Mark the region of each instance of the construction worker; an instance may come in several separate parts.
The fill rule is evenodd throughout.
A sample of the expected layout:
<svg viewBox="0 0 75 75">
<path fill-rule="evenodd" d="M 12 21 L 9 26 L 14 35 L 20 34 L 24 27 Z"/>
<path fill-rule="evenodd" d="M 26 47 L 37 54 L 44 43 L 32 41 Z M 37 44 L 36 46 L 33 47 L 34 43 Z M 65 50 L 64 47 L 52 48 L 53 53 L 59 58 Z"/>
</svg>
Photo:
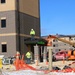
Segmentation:
<svg viewBox="0 0 75 75">
<path fill-rule="evenodd" d="M 33 40 L 35 35 L 35 32 L 32 28 L 30 32 L 31 38 L 31 40 Z"/>
<path fill-rule="evenodd" d="M 27 64 L 30 64 L 31 62 L 31 52 L 29 50 L 26 54 Z"/>
</svg>

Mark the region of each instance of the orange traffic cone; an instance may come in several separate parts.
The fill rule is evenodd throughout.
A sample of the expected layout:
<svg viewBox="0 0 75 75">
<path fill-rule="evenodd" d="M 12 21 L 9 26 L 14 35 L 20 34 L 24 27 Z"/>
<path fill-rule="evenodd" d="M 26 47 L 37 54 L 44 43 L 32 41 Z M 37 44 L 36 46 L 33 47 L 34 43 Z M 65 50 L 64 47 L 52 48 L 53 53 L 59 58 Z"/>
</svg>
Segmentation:
<svg viewBox="0 0 75 75">
<path fill-rule="evenodd" d="M 16 56 L 16 60 L 14 62 L 14 66 L 16 67 L 16 71 L 17 70 L 21 69 L 19 67 L 20 61 L 19 56 L 20 58 L 20 54 L 17 50 Z"/>
<path fill-rule="evenodd" d="M 16 59 L 14 63 L 14 65 L 16 69 L 16 70 L 20 70 L 19 69 L 20 60 L 18 59 Z"/>
<path fill-rule="evenodd" d="M 38 61 L 37 59 L 35 63 L 36 65 L 37 67 L 38 65 Z"/>
<path fill-rule="evenodd" d="M 16 59 L 19 59 L 20 58 L 20 54 L 17 50 L 16 57 Z"/>
<path fill-rule="evenodd" d="M 65 62 L 65 60 L 63 56 L 63 65 Z"/>
</svg>

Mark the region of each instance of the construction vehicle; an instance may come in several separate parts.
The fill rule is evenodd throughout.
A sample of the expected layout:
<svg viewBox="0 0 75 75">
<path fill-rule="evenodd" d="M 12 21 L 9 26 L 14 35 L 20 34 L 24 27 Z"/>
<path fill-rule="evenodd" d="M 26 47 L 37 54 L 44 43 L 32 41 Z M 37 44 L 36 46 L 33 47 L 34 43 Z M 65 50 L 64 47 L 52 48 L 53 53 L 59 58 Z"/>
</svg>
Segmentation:
<svg viewBox="0 0 75 75">
<path fill-rule="evenodd" d="M 57 37 L 58 36 L 49 35 L 50 38 L 53 38 L 63 42 L 69 44 L 75 48 L 75 43 L 61 38 Z M 68 60 L 75 60 L 75 50 L 68 50 L 67 54 L 68 56 Z"/>
</svg>

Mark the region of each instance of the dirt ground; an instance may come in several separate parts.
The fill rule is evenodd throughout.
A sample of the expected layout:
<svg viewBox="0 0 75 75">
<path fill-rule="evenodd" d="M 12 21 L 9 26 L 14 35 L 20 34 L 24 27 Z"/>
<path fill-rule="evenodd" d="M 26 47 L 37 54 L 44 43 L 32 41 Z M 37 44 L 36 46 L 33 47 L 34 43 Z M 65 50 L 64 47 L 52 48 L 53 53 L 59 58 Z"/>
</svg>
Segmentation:
<svg viewBox="0 0 75 75">
<path fill-rule="evenodd" d="M 55 63 L 54 61 L 52 65 L 55 66 L 57 66 L 62 69 L 65 65 L 68 65 L 72 63 L 73 62 L 75 62 L 75 61 L 56 61 Z"/>
<path fill-rule="evenodd" d="M 52 67 L 55 67 L 56 66 L 62 69 L 63 69 L 64 66 L 67 65 L 71 64 L 73 62 L 75 62 L 75 61 L 63 61 L 65 62 L 61 61 L 54 61 L 56 62 L 52 62 Z M 40 69 L 42 67 L 49 68 L 49 64 L 48 64 L 44 62 L 42 63 L 37 63 L 39 64 L 33 63 L 35 64 L 28 64 L 31 66 L 35 68 Z M 2 70 L 5 71 L 14 71 L 15 69 L 16 68 L 12 65 L 3 65 L 3 66 Z"/>
<path fill-rule="evenodd" d="M 52 62 L 52 67 L 55 67 L 56 66 L 62 69 L 63 69 L 64 66 L 67 65 L 71 64 L 73 62 L 75 62 L 75 61 L 54 61 L 56 62 Z M 42 63 L 38 63 L 38 65 L 34 64 L 29 64 L 32 66 L 39 69 L 41 67 L 49 67 L 49 64 L 48 64 L 44 62 Z"/>
<path fill-rule="evenodd" d="M 72 63 L 75 62 L 75 61 L 55 61 L 55 62 L 52 62 L 52 67 L 55 67 L 56 66 L 62 69 L 65 65 L 68 65 Z M 5 74 L 2 74 L 2 72 L 6 72 L 6 73 L 9 72 L 10 73 L 10 72 L 12 73 L 17 71 L 15 71 L 15 67 L 13 65 L 3 65 L 3 68 L 2 69 L 0 69 L 0 75 L 5 75 Z M 34 64 L 28 64 L 31 65 L 32 67 L 35 67 L 35 68 L 40 69 L 42 66 L 43 68 L 49 67 L 49 65 L 47 63 L 44 62 L 44 63 L 38 63 L 38 64 L 36 64 L 34 63 Z M 50 73 L 48 74 L 47 75 L 61 75 L 61 74 L 53 74 L 52 73 L 50 74 Z M 69 75 L 74 75 L 74 74 L 69 74 Z M 9 73 L 8 75 L 10 75 Z M 43 75 L 42 73 L 41 75 Z M 63 73 L 62 75 L 64 75 Z M 27 73 L 27 72 L 26 72 Z M 7 74 L 6 74 L 7 75 Z M 16 75 L 16 74 L 15 74 Z M 28 75 L 29 75 L 29 74 Z M 30 74 L 31 75 L 31 74 Z M 32 74 L 33 75 L 33 74 Z M 37 74 L 38 75 L 38 74 Z M 46 75 L 46 74 L 45 74 Z M 67 75 L 67 74 L 66 74 Z"/>
</svg>

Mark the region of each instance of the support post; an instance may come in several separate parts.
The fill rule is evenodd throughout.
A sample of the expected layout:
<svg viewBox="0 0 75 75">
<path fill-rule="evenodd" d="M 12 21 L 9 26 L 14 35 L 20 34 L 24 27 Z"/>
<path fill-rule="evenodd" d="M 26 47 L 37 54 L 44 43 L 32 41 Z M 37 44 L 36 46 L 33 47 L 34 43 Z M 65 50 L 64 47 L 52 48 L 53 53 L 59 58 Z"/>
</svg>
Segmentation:
<svg viewBox="0 0 75 75">
<path fill-rule="evenodd" d="M 49 51 L 49 70 L 52 70 L 52 47 L 47 47 L 47 48 Z"/>
<path fill-rule="evenodd" d="M 36 45 L 35 47 L 34 45 L 34 60 L 35 64 L 39 65 L 38 64 L 39 60 L 39 48 L 37 44 Z M 38 63 L 36 63 L 36 62 L 37 62 Z"/>
<path fill-rule="evenodd" d="M 46 60 L 47 48 L 48 47 L 44 46 L 44 50 L 43 57 L 43 62 L 45 62 L 46 64 L 47 58 Z"/>
</svg>

